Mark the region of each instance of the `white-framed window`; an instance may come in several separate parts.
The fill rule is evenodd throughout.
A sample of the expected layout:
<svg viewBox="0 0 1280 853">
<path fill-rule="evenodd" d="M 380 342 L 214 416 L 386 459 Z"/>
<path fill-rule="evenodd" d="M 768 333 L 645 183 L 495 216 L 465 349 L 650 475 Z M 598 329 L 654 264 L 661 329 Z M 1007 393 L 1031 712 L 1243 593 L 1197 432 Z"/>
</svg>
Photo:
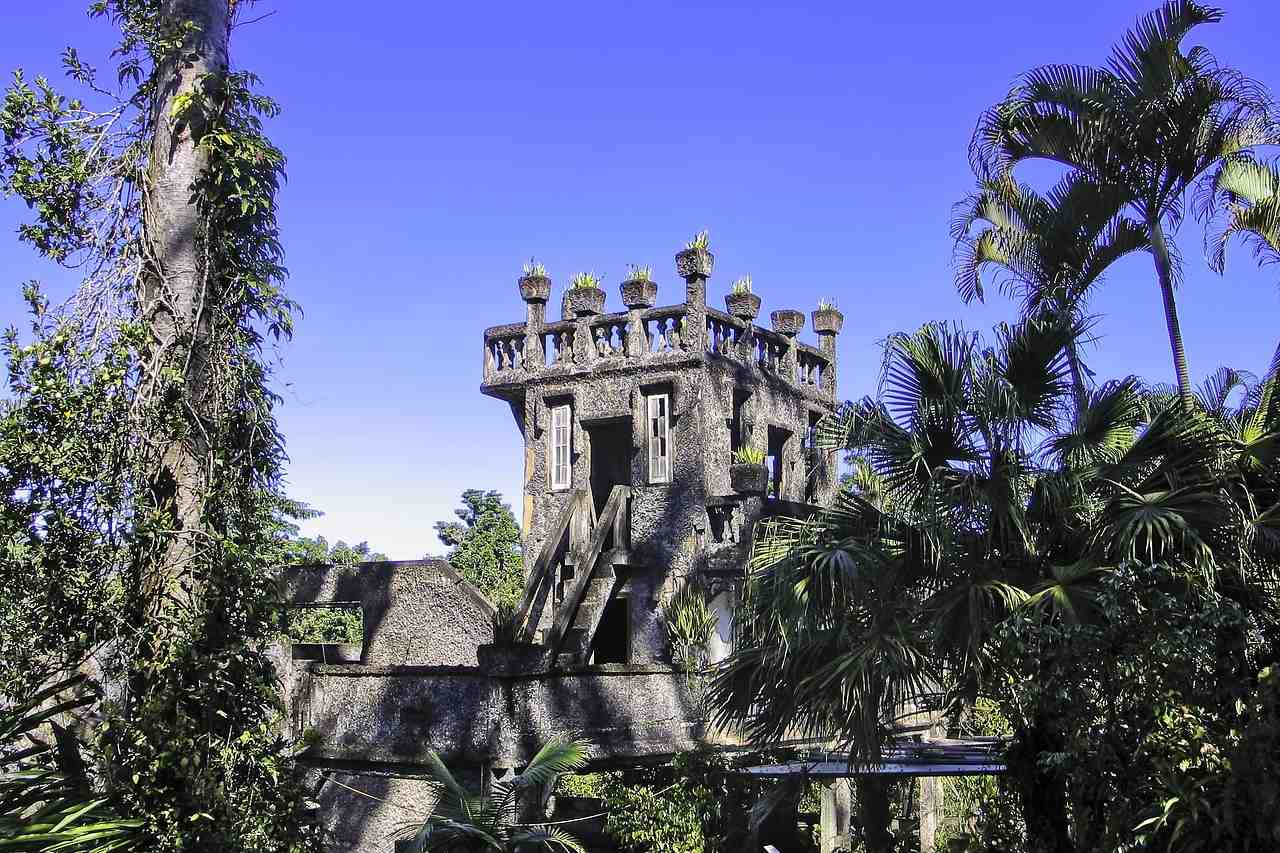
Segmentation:
<svg viewBox="0 0 1280 853">
<path fill-rule="evenodd" d="M 653 483 L 666 483 L 671 481 L 671 468 L 669 394 L 651 394 L 647 398 L 648 473 L 648 482 Z"/>
<path fill-rule="evenodd" d="M 571 437 L 572 433 L 571 406 L 566 404 L 551 407 L 551 438 L 549 447 L 551 484 L 552 489 L 568 489 L 571 485 Z"/>
</svg>

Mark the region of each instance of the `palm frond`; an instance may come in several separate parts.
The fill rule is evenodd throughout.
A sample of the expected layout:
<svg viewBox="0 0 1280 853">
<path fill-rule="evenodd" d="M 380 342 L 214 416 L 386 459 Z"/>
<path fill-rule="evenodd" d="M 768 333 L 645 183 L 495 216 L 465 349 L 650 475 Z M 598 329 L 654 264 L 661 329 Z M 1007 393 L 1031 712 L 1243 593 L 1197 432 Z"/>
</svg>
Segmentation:
<svg viewBox="0 0 1280 853">
<path fill-rule="evenodd" d="M 1079 561 L 1071 564 L 1051 566 L 1051 577 L 1039 583 L 1023 603 L 1023 607 L 1063 621 L 1069 624 L 1079 624 L 1095 617 L 1099 578 L 1110 569 L 1088 561 Z"/>
<path fill-rule="evenodd" d="M 513 779 L 513 785 L 518 788 L 545 785 L 564 773 L 571 773 L 579 769 L 586 763 L 588 742 L 571 734 L 561 734 L 547 740 L 525 768 Z"/>
</svg>

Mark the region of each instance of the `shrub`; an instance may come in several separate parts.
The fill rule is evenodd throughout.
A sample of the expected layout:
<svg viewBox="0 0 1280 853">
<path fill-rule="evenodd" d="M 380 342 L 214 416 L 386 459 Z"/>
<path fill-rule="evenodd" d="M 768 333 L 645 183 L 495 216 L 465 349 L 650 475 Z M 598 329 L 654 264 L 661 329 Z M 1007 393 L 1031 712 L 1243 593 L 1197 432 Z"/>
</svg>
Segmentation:
<svg viewBox="0 0 1280 853">
<path fill-rule="evenodd" d="M 628 266 L 627 280 L 639 282 L 653 282 L 651 266 L 641 266 L 632 264 Z"/>
<path fill-rule="evenodd" d="M 570 287 L 577 289 L 588 289 L 592 288 L 599 289 L 603 280 L 603 276 L 598 276 L 591 272 L 579 272 L 572 277 L 570 281 Z"/>
</svg>

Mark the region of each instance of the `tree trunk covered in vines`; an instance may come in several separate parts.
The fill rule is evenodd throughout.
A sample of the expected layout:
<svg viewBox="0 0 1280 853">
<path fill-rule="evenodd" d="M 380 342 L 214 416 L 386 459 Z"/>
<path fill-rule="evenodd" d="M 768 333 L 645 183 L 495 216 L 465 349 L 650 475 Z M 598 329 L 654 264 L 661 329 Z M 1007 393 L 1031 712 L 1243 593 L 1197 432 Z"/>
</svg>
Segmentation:
<svg viewBox="0 0 1280 853">
<path fill-rule="evenodd" d="M 204 426 L 214 420 L 210 349 L 211 313 L 218 310 L 218 277 L 207 263 L 206 233 L 192 187 L 208 167 L 208 155 L 198 144 L 200 127 L 192 127 L 179 107 L 207 75 L 225 73 L 228 62 L 229 9 L 227 0 L 164 0 L 164 27 L 184 32 L 182 49 L 157 68 L 152 118 L 152 135 L 143 209 L 144 267 L 140 297 L 142 316 L 151 340 L 144 364 L 144 395 L 172 417 L 162 435 L 156 467 L 151 477 L 152 500 L 168 530 L 159 532 L 155 547 L 140 570 L 144 600 L 153 613 L 168 613 L 175 607 L 198 606 L 201 598 L 200 582 L 191 572 L 199 549 L 208 477 L 209 449 Z"/>
</svg>

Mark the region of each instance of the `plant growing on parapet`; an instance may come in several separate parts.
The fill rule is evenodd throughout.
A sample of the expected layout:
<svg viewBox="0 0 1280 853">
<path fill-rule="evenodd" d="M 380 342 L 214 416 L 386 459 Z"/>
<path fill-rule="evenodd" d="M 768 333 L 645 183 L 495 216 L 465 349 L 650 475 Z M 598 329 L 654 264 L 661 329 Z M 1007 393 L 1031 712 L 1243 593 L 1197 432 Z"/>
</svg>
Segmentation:
<svg viewBox="0 0 1280 853">
<path fill-rule="evenodd" d="M 587 741 L 567 735 L 549 739 L 521 772 L 503 780 L 485 779 L 478 791 L 472 791 L 459 782 L 435 750 L 427 750 L 427 771 L 439 796 L 430 815 L 406 842 L 412 853 L 480 853 L 531 853 L 535 851 L 558 851 L 562 853 L 587 853 L 578 838 L 556 826 L 521 824 L 516 819 L 522 795 L 536 796 L 561 775 L 579 770 L 586 762 Z"/>
<path fill-rule="evenodd" d="M 603 276 L 598 276 L 592 272 L 579 272 L 572 277 L 570 281 L 570 287 L 574 289 L 600 289 L 603 280 Z"/>
<path fill-rule="evenodd" d="M 732 459 L 734 464 L 759 465 L 763 465 L 767 456 L 764 451 L 755 447 L 743 447 L 734 452 Z"/>
<path fill-rule="evenodd" d="M 752 278 L 749 274 L 739 278 L 732 283 L 730 290 L 731 294 L 738 295 L 751 294 L 753 285 Z"/>
<path fill-rule="evenodd" d="M 548 277 L 547 269 L 544 264 L 532 258 L 522 266 L 522 276 L 525 278 L 544 278 Z"/>
<path fill-rule="evenodd" d="M 700 718 L 705 719 L 708 682 L 707 673 L 710 666 L 710 644 L 718 621 L 702 590 L 694 583 L 687 581 L 664 605 L 662 615 L 664 627 L 674 665 L 684 672 L 685 680 Z"/>
<path fill-rule="evenodd" d="M 645 265 L 645 266 L 629 264 L 626 281 L 633 282 L 653 282 L 652 267 Z"/>
<path fill-rule="evenodd" d="M 510 599 L 504 599 L 495 604 L 495 611 L 492 618 L 493 634 L 493 644 L 501 648 L 510 648 L 516 644 L 519 630 L 516 602 Z"/>
<path fill-rule="evenodd" d="M 690 250 L 709 251 L 709 231 L 705 229 L 696 233 L 694 237 L 686 244 L 686 250 Z"/>
<path fill-rule="evenodd" d="M 834 311 L 838 310 L 837 304 L 835 298 L 822 298 L 817 304 L 816 310 L 820 312 L 830 311 Z"/>
</svg>

